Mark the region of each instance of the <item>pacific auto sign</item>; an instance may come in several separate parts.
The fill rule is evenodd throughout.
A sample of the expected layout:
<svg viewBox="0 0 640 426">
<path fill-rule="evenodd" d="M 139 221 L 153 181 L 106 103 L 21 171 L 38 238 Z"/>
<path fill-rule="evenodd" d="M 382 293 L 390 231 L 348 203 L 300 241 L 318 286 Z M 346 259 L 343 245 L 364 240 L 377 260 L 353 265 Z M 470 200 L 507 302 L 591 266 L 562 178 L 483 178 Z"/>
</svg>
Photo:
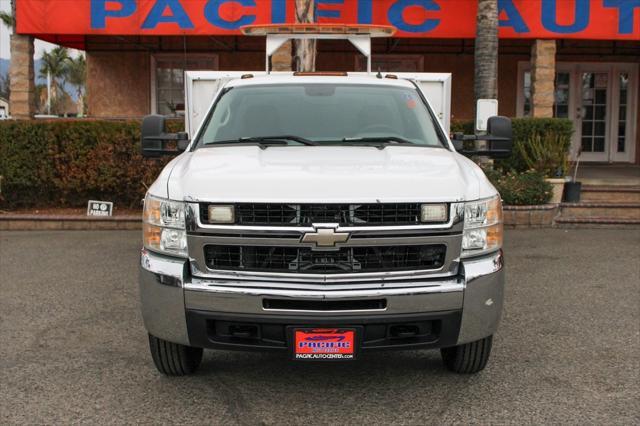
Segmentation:
<svg viewBox="0 0 640 426">
<path fill-rule="evenodd" d="M 254 24 L 289 23 L 294 21 L 295 0 L 17 0 L 18 32 L 26 34 L 61 35 L 236 35 L 241 26 Z M 640 0 L 498 0 L 499 14 L 499 33 L 501 38 L 573 38 L 619 40 L 640 40 Z M 315 0 L 317 22 L 323 23 L 374 24 L 392 25 L 398 29 L 397 37 L 464 38 L 474 38 L 477 0 Z"/>
</svg>

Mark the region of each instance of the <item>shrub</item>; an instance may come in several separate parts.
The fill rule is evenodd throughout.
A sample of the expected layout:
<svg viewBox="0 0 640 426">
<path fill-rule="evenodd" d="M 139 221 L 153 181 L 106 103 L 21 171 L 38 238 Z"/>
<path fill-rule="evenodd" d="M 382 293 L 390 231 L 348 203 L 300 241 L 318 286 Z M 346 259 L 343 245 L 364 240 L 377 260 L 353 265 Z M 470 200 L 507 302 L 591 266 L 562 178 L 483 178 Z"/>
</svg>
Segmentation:
<svg viewBox="0 0 640 426">
<path fill-rule="evenodd" d="M 485 170 L 486 175 L 501 195 L 505 205 L 534 205 L 545 204 L 551 199 L 552 193 L 552 185 L 546 181 L 542 173 L 532 170 L 521 172 L 516 172 L 512 171 L 505 174 L 498 170 Z"/>
<path fill-rule="evenodd" d="M 549 170 L 554 169 L 548 176 L 554 176 L 558 168 L 565 167 L 561 172 L 566 172 L 566 158 L 568 154 L 573 130 L 572 123 L 569 119 L 546 118 L 514 118 L 513 122 L 513 155 L 509 158 L 496 161 L 496 166 L 506 171 L 511 170 L 523 172 L 533 168 L 538 171 L 546 174 L 545 168 L 539 169 L 532 164 L 538 164 L 540 151 L 533 150 L 531 145 L 543 140 L 547 147 L 552 147 L 554 153 L 553 162 L 547 153 L 544 163 Z M 557 153 L 564 150 L 564 154 Z"/>
<path fill-rule="evenodd" d="M 526 144 L 519 145 L 519 153 L 522 158 L 530 169 L 537 170 L 545 176 L 550 177 L 564 176 L 568 168 L 568 154 L 570 146 L 570 138 L 565 135 L 559 134 L 555 130 L 550 130 L 543 134 L 536 133 L 532 134 Z"/>
<path fill-rule="evenodd" d="M 151 184 L 170 158 L 156 160 L 142 158 L 140 151 L 140 121 L 55 120 L 57 121 L 10 121 L 0 122 L 0 176 L 3 176 L 0 198 L 1 206 L 10 208 L 48 206 L 61 207 L 84 207 L 89 199 L 102 199 L 112 201 L 123 207 L 138 208 L 147 186 Z M 170 128 L 180 128 L 179 124 L 172 123 Z"/>
<path fill-rule="evenodd" d="M 567 119 L 545 118 L 512 118 L 513 132 L 513 154 L 508 158 L 495 161 L 496 167 L 506 171 L 513 170 L 521 172 L 534 168 L 546 174 L 550 177 L 555 175 L 558 168 L 562 168 L 562 172 L 566 173 L 566 157 L 568 153 L 573 130 L 571 121 Z M 462 132 L 466 134 L 473 134 L 474 128 L 474 120 L 456 120 L 451 122 L 451 133 Z M 532 149 L 531 144 L 542 143 L 553 150 L 554 154 L 550 156 L 543 148 L 541 156 L 539 149 Z M 557 151 L 565 151 L 563 156 Z M 545 161 L 540 160 L 544 155 Z"/>
</svg>

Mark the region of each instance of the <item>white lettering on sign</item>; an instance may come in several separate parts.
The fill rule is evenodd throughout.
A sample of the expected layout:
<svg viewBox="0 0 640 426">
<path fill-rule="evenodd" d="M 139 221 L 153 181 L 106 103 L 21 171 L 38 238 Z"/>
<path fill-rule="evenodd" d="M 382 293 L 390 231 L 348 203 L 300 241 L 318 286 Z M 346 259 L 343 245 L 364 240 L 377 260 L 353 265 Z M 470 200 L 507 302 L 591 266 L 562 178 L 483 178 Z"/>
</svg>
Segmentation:
<svg viewBox="0 0 640 426">
<path fill-rule="evenodd" d="M 106 216 L 104 217 L 112 216 L 113 210 L 113 203 L 111 202 L 103 201 L 89 200 L 88 205 L 87 212 L 87 216 Z"/>
</svg>

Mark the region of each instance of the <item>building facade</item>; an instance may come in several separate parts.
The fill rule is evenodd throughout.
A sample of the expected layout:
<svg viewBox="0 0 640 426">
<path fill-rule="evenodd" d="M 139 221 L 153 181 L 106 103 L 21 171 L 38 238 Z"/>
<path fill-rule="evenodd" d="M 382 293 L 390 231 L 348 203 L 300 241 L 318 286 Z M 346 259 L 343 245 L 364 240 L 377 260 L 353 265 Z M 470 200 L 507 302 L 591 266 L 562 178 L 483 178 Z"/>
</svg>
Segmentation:
<svg viewBox="0 0 640 426">
<path fill-rule="evenodd" d="M 242 25 L 272 23 L 290 23 L 295 21 L 295 0 L 17 0 L 18 32 L 86 51 L 88 66 L 87 98 L 89 116 L 106 118 L 138 117 L 151 113 L 179 116 L 184 109 L 183 70 L 265 70 L 265 38 L 242 37 L 239 30 Z M 636 0 L 498 0 L 500 34 L 498 85 L 499 113 L 510 117 L 541 116 L 569 118 L 574 124 L 573 154 L 582 147 L 582 161 L 640 163 L 640 104 L 639 81 L 640 49 L 640 2 Z M 472 119 L 474 111 L 474 44 L 477 1 L 470 0 L 315 0 L 315 17 L 319 23 L 377 24 L 392 25 L 398 30 L 394 38 L 373 40 L 373 69 L 388 72 L 449 72 L 453 74 L 452 119 Z M 318 43 L 317 67 L 318 71 L 343 71 L 364 70 L 365 60 L 348 42 L 322 41 Z M 274 68 L 285 69 L 291 65 L 290 46 L 286 46 L 273 62 Z"/>
</svg>

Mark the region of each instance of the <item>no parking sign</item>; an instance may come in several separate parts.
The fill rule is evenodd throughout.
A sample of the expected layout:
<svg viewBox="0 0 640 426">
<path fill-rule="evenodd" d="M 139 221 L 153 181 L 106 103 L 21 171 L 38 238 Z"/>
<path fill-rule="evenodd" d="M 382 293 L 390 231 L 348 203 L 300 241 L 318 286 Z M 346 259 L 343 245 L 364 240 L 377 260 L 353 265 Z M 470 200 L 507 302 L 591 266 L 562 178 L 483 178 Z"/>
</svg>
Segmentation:
<svg viewBox="0 0 640 426">
<path fill-rule="evenodd" d="M 113 208 L 113 203 L 111 202 L 103 201 L 89 200 L 88 205 L 87 212 L 87 216 L 112 216 Z"/>
</svg>

